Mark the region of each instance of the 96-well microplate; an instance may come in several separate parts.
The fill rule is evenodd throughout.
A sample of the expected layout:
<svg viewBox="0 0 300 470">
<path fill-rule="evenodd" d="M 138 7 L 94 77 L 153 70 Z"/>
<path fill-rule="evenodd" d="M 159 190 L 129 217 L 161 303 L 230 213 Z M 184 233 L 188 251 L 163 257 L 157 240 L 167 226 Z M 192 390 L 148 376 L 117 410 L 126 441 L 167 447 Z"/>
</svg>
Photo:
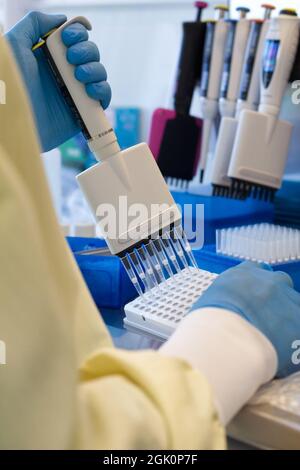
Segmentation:
<svg viewBox="0 0 300 470">
<path fill-rule="evenodd" d="M 139 330 L 163 339 L 167 339 L 175 330 L 183 319 L 187 316 L 192 306 L 214 281 L 218 275 L 200 269 L 189 267 L 144 294 L 125 306 L 125 311 L 126 317 L 124 321 L 125 326 L 135 330 Z"/>
</svg>

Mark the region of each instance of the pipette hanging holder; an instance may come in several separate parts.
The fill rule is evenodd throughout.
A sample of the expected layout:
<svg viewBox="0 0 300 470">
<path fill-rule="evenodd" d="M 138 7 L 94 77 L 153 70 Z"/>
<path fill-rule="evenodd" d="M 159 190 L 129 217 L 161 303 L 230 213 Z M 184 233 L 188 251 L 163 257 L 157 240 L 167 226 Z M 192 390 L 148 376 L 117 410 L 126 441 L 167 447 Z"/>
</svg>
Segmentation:
<svg viewBox="0 0 300 470">
<path fill-rule="evenodd" d="M 277 118 L 268 114 L 248 110 L 244 110 L 241 114 L 238 127 L 228 174 L 232 181 L 232 191 L 236 193 L 242 199 L 251 196 L 266 200 L 272 200 L 276 191 L 280 188 L 288 154 L 293 126 L 289 122 L 277 119 Z"/>
</svg>

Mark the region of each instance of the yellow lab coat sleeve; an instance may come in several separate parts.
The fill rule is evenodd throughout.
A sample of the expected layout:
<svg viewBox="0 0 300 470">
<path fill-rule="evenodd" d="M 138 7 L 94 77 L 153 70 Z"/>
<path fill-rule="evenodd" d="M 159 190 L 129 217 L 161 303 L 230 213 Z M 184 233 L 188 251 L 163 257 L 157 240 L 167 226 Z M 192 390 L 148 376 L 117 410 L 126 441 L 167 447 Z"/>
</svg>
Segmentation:
<svg viewBox="0 0 300 470">
<path fill-rule="evenodd" d="M 15 64 L 4 38 L 0 38 L 0 78 L 6 86 L 6 104 L 0 106 L 0 340 L 6 347 L 6 365 L 0 365 L 0 448 L 38 448 L 161 449 L 219 449 L 225 447 L 224 431 L 218 420 L 209 386 L 203 377 L 183 361 L 161 356 L 156 352 L 126 352 L 115 349 L 58 226 L 47 186 L 30 108 Z"/>
</svg>

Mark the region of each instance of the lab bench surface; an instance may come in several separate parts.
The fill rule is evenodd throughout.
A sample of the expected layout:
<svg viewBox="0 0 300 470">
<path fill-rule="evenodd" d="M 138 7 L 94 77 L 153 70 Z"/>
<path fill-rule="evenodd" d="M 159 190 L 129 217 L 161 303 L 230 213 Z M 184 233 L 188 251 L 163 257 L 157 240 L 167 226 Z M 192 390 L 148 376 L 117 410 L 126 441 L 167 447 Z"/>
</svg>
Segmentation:
<svg viewBox="0 0 300 470">
<path fill-rule="evenodd" d="M 158 350 L 162 343 L 162 342 L 149 336 L 142 334 L 129 331 L 124 328 L 123 321 L 125 315 L 123 311 L 117 310 L 101 309 L 101 314 L 108 329 L 112 337 L 115 346 L 119 348 L 130 350 L 138 350 L 147 349 Z M 256 450 L 255 448 L 232 439 L 228 439 L 228 450 Z"/>
</svg>

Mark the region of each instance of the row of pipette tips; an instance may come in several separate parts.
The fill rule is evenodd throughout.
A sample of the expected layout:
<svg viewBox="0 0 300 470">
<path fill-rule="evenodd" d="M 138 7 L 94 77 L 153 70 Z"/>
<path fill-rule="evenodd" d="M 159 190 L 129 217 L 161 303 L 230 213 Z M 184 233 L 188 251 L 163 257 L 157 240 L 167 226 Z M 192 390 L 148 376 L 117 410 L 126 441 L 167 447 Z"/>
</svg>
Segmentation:
<svg viewBox="0 0 300 470">
<path fill-rule="evenodd" d="M 217 232 L 217 253 L 237 258 L 259 262 L 266 262 L 270 264 L 277 264 L 283 262 L 296 261 L 300 259 L 300 230 L 266 223 L 252 225 L 219 230 Z"/>
<path fill-rule="evenodd" d="M 191 249 L 190 245 L 182 228 L 179 228 L 174 228 L 169 232 L 164 233 L 160 238 L 152 239 L 138 248 L 135 248 L 132 252 L 127 254 L 122 258 L 122 262 L 128 274 L 140 297 L 144 297 L 147 293 L 152 296 L 163 294 L 164 290 L 170 288 L 173 282 L 177 282 L 179 273 L 183 273 L 193 272 L 190 268 L 197 268 L 197 263 Z"/>
<path fill-rule="evenodd" d="M 187 191 L 190 183 L 191 182 L 187 180 L 174 178 L 170 177 L 166 177 L 165 180 L 168 185 L 170 189 L 174 188 L 174 190 L 183 191 Z"/>
</svg>

